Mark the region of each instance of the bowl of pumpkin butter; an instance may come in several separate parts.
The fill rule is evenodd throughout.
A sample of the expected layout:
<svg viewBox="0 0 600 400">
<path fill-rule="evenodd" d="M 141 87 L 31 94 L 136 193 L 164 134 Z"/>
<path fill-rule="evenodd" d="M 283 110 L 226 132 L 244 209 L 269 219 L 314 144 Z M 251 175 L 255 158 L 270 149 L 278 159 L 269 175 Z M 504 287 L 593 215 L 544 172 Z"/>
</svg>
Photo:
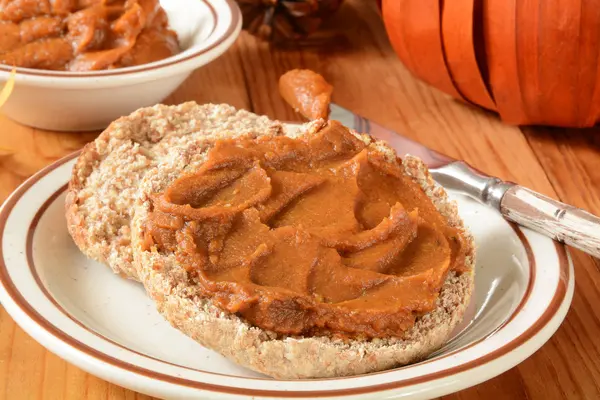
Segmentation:
<svg viewBox="0 0 600 400">
<path fill-rule="evenodd" d="M 2 109 L 3 113 L 17 122 L 34 128 L 59 131 L 87 131 L 104 129 L 110 122 L 139 108 L 160 103 L 185 81 L 194 70 L 213 61 L 232 45 L 241 30 L 241 13 L 233 0 L 14 0 L 0 2 L 0 81 L 14 80 L 14 89 Z"/>
</svg>

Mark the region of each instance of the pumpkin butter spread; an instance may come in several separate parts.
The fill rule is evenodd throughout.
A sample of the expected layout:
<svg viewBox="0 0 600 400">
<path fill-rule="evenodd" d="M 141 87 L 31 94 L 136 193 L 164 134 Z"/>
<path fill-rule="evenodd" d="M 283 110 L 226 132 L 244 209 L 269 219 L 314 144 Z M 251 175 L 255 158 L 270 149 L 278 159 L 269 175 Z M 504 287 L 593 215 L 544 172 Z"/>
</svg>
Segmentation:
<svg viewBox="0 0 600 400">
<path fill-rule="evenodd" d="M 309 70 L 303 70 L 295 69 L 287 72 L 280 77 L 279 84 L 279 91 L 284 100 L 298 112 L 311 120 L 322 118 L 327 120 L 329 113 L 329 107 L 333 88 L 321 75 Z"/>
<path fill-rule="evenodd" d="M 120 68 L 149 63 L 169 57 L 180 52 L 179 44 L 176 33 L 169 29 L 167 14 L 161 6 L 159 0 L 0 0 L 0 63 L 20 67 L 53 70 L 86 71 Z"/>
<path fill-rule="evenodd" d="M 314 135 L 300 138 L 264 137 L 217 141 L 206 161 L 196 173 L 179 177 L 164 192 L 153 196 L 153 210 L 144 228 L 144 247 L 175 256 L 197 281 L 201 295 L 211 298 L 220 308 L 239 315 L 255 326 L 284 335 L 326 335 L 353 338 L 401 337 L 414 323 L 417 317 L 434 309 L 437 297 L 449 271 L 463 272 L 465 263 L 464 239 L 459 231 L 449 226 L 420 187 L 404 174 L 397 160 L 386 160 L 382 154 L 365 143 L 336 121 L 329 121 Z"/>
</svg>

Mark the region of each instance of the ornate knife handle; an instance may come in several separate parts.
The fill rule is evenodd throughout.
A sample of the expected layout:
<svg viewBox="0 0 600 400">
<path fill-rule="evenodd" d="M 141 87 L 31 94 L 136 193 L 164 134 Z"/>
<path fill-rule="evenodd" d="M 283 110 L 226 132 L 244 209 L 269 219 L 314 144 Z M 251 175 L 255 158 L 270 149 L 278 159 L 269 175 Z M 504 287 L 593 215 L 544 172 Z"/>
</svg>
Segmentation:
<svg viewBox="0 0 600 400">
<path fill-rule="evenodd" d="M 586 211 L 563 203 L 513 183 L 503 181 L 497 178 L 487 176 L 473 169 L 463 162 L 454 162 L 445 166 L 431 170 L 433 177 L 442 185 L 470 196 L 499 210 L 503 215 L 507 219 L 541 233 L 554 239 L 581 250 L 595 257 L 600 258 L 600 219 Z"/>
</svg>

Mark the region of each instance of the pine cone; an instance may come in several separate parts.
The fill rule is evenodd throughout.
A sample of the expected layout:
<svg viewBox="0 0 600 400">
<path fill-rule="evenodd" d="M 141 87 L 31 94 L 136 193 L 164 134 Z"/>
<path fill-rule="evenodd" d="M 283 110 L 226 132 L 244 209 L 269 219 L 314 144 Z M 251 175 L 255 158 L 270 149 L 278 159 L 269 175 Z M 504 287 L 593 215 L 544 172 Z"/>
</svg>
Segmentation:
<svg viewBox="0 0 600 400">
<path fill-rule="evenodd" d="M 263 39 L 276 43 L 304 40 L 318 30 L 324 20 L 335 12 L 344 0 L 237 0 L 243 15 L 243 28 L 253 34 Z"/>
</svg>

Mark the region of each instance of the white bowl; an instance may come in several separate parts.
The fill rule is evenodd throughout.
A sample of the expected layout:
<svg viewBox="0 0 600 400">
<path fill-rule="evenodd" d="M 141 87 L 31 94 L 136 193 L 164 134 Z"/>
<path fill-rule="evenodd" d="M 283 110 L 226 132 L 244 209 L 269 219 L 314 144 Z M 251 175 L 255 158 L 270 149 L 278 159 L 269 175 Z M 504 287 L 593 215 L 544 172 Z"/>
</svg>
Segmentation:
<svg viewBox="0 0 600 400">
<path fill-rule="evenodd" d="M 239 8 L 233 0 L 161 0 L 161 4 L 168 15 L 171 28 L 177 32 L 183 51 L 175 56 L 156 62 L 133 67 L 93 72 L 70 72 L 17 68 L 15 89 L 1 111 L 10 118 L 22 124 L 42 129 L 62 131 L 83 131 L 103 129 L 112 121 L 139 108 L 159 103 L 169 95 L 197 68 L 209 63 L 227 50 L 233 43 L 241 31 L 242 17 Z M 0 81 L 7 81 L 12 67 L 0 64 Z"/>
</svg>

